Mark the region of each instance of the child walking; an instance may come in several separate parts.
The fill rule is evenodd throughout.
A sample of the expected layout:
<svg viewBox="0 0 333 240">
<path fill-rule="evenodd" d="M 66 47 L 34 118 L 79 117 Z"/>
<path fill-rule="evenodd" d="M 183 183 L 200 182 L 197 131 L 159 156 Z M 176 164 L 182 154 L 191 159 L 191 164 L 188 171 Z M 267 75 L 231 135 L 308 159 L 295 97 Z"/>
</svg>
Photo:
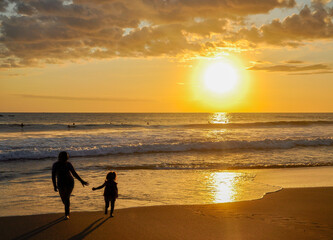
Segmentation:
<svg viewBox="0 0 333 240">
<path fill-rule="evenodd" d="M 92 190 L 94 191 L 101 188 L 105 187 L 104 191 L 105 209 L 105 213 L 106 215 L 108 210 L 109 204 L 110 201 L 111 203 L 110 217 L 113 217 L 113 213 L 115 204 L 116 198 L 118 198 L 118 192 L 117 183 L 115 182 L 116 178 L 116 173 L 114 172 L 109 172 L 106 177 L 106 179 L 103 185 L 100 186 L 95 188 L 93 186 Z"/>
</svg>

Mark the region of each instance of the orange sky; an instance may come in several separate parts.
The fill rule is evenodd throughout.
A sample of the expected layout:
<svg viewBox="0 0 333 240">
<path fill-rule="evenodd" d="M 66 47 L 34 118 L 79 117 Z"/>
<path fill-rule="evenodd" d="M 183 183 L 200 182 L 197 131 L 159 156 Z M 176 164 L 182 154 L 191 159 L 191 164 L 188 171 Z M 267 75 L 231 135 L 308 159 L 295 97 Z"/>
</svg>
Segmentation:
<svg viewBox="0 0 333 240">
<path fill-rule="evenodd" d="M 17 1 L 7 0 L 0 3 L 1 19 L 0 48 L 0 112 L 208 112 L 217 111 L 240 112 L 333 112 L 333 22 L 333 1 L 264 0 L 261 4 L 254 0 L 228 1 L 181 0 L 169 1 L 156 0 L 84 1 L 39 0 L 31 1 Z M 206 69 L 214 62 L 230 63 L 238 74 L 238 84 L 232 91 L 218 95 L 205 89 L 203 77 Z M 221 79 L 227 77 L 221 72 Z"/>
</svg>

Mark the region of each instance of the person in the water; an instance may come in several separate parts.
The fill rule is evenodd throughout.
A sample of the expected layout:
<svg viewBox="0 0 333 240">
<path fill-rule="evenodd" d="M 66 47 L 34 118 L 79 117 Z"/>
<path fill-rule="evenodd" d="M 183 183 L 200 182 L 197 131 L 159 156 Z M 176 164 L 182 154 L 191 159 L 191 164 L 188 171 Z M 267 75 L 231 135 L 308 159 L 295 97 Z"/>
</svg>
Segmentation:
<svg viewBox="0 0 333 240">
<path fill-rule="evenodd" d="M 73 176 L 80 181 L 83 186 L 88 185 L 89 185 L 88 182 L 87 182 L 80 178 L 80 177 L 76 172 L 74 168 L 71 163 L 67 161 L 69 158 L 69 156 L 67 152 L 64 151 L 59 153 L 58 157 L 58 161 L 53 164 L 52 171 L 52 180 L 54 188 L 54 191 L 59 191 L 60 196 L 63 203 L 65 207 L 65 219 L 69 219 L 70 209 L 70 196 L 73 190 L 74 186 L 74 180 Z"/>
<path fill-rule="evenodd" d="M 106 179 L 104 183 L 100 186 L 95 188 L 93 186 L 92 190 L 94 191 L 101 188 L 105 187 L 104 191 L 105 209 L 105 213 L 106 215 L 108 210 L 109 204 L 110 201 L 111 203 L 110 217 L 113 217 L 113 213 L 115 204 L 116 198 L 118 198 L 118 192 L 117 183 L 115 182 L 116 178 L 116 173 L 114 172 L 109 172 L 106 177 Z"/>
</svg>

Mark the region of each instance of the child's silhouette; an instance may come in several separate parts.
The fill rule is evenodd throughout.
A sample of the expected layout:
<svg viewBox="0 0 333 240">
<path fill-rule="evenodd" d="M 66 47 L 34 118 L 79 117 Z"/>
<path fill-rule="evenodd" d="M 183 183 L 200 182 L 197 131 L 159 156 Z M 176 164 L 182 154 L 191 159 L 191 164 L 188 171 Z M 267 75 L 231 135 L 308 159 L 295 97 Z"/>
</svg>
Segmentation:
<svg viewBox="0 0 333 240">
<path fill-rule="evenodd" d="M 106 177 L 106 179 L 103 185 L 100 186 L 95 188 L 93 186 L 92 190 L 94 191 L 101 188 L 105 187 L 104 191 L 105 209 L 105 214 L 107 214 L 107 211 L 109 206 L 109 202 L 111 202 L 110 218 L 111 217 L 113 217 L 114 206 L 115 204 L 116 198 L 118 198 L 118 192 L 117 183 L 115 182 L 116 178 L 116 173 L 114 172 L 109 172 Z"/>
</svg>

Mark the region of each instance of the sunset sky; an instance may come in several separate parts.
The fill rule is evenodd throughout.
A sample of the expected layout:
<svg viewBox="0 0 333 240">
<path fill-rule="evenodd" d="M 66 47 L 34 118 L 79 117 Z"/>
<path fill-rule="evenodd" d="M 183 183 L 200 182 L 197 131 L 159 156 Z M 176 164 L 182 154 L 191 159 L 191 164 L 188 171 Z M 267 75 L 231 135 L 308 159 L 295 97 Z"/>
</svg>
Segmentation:
<svg viewBox="0 0 333 240">
<path fill-rule="evenodd" d="M 240 112 L 333 112 L 333 1 L 323 0 L 108 0 L 0 0 L 0 112 L 210 112 L 217 111 Z M 207 87 L 207 82 L 216 77 L 234 85 L 225 91 L 218 86 Z M 227 72 L 230 68 L 235 77 L 230 77 Z M 210 70 L 217 66 L 218 70 Z"/>
</svg>

